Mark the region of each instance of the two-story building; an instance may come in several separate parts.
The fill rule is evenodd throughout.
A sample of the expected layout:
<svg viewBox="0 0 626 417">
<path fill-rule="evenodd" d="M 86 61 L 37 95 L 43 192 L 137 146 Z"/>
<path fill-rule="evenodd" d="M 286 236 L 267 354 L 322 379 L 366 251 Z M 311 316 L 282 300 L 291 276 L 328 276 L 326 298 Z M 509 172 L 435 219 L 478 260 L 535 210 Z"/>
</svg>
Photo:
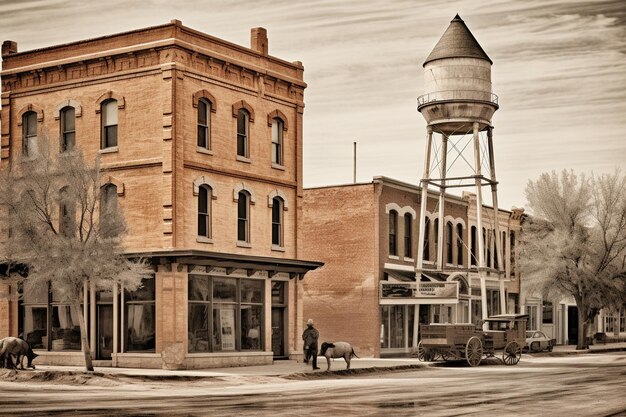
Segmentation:
<svg viewBox="0 0 626 417">
<path fill-rule="evenodd" d="M 44 135 L 59 143 L 59 153 L 79 147 L 89 162 L 100 156 L 105 197 L 122 206 L 130 232 L 124 241 L 128 256 L 149 258 L 155 272 L 134 294 L 117 287 L 104 292 L 86 291 L 84 317 L 89 326 L 90 346 L 101 365 L 182 368 L 271 363 L 274 358 L 301 354 L 300 334 L 303 326 L 302 277 L 322 263 L 304 260 L 301 249 L 302 243 L 302 123 L 305 85 L 302 64 L 269 56 L 266 29 L 253 28 L 249 49 L 188 28 L 175 19 L 168 24 L 23 52 L 10 40 L 2 44 L 1 137 L 0 170 L 24 156 L 37 157 L 37 141 Z M 17 288 L 0 283 L 0 336 L 19 335 L 30 342 L 44 364 L 82 364 L 76 316 L 51 293 L 25 293 L 19 301 Z M 5 224 L 0 242 L 8 232 Z"/>
<path fill-rule="evenodd" d="M 444 219 L 439 219 L 437 194 L 428 193 L 427 213 L 420 213 L 421 187 L 384 177 L 375 177 L 371 182 L 304 189 L 304 256 L 322 260 L 325 266 L 310 273 L 310 278 L 304 282 L 305 300 L 305 316 L 315 320 L 324 340 L 346 340 L 353 344 L 360 356 L 378 356 L 406 354 L 416 347 L 419 339 L 418 324 L 435 323 L 479 323 L 482 319 L 482 302 L 486 302 L 488 315 L 519 312 L 520 277 L 517 251 L 522 210 L 499 210 L 498 216 L 505 256 L 503 260 L 496 259 L 493 207 L 483 206 L 482 232 L 485 238 L 486 292 L 483 300 L 477 265 L 477 221 L 475 195 L 466 192 L 461 196 L 446 194 Z M 424 273 L 416 277 L 416 264 L 419 216 L 425 216 Z M 444 227 L 443 265 L 437 265 L 438 229 Z"/>
</svg>

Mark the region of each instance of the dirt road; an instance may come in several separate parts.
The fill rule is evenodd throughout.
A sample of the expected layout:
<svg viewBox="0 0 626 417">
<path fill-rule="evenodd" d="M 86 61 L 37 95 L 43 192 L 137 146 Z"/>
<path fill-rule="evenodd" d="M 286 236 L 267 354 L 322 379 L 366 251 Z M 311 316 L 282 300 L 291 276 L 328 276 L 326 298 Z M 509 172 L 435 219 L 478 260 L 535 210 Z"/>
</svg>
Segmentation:
<svg viewBox="0 0 626 417">
<path fill-rule="evenodd" d="M 576 355 L 561 357 L 527 357 L 517 366 L 508 367 L 494 362 L 473 369 L 461 363 L 443 367 L 368 374 L 360 376 L 315 376 L 285 377 L 229 376 L 171 381 L 163 381 L 104 375 L 86 377 L 80 374 L 49 375 L 26 381 L 3 381 L 0 390 L 0 415 L 26 415 L 30 417 L 45 415 L 199 415 L 222 416 L 244 415 L 261 416 L 396 416 L 504 415 L 527 416 L 549 415 L 564 416 L 626 415 L 626 353 Z"/>
</svg>

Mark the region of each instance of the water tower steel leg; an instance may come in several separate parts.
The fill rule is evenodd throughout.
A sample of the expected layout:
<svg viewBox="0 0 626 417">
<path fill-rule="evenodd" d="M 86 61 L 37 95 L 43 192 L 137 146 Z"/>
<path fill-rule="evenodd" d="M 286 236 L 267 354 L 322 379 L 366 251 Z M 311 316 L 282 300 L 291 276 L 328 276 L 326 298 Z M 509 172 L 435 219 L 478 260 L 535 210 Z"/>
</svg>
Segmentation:
<svg viewBox="0 0 626 417">
<path fill-rule="evenodd" d="M 445 213 L 445 193 L 447 162 L 447 153 L 448 137 L 442 132 L 442 158 L 440 167 L 441 171 L 440 179 L 441 178 L 439 198 L 439 208 L 438 212 L 439 224 L 437 232 L 438 233 L 437 242 L 437 262 L 438 270 L 442 271 L 444 268 L 443 249 L 444 245 L 443 239 L 444 235 L 444 229 L 446 224 L 444 219 Z"/>
<path fill-rule="evenodd" d="M 418 250 L 416 258 L 416 282 L 420 281 L 423 268 L 424 236 L 428 231 L 425 230 L 425 219 L 427 207 L 428 189 L 428 181 L 430 177 L 430 164 L 432 144 L 432 127 L 428 126 L 427 128 L 426 155 L 424 166 L 423 180 L 421 184 L 421 193 L 420 212 L 418 213 L 419 219 L 418 244 Z M 414 316 L 413 347 L 416 348 L 418 343 L 419 321 L 419 305 L 415 305 L 414 310 Z"/>
<path fill-rule="evenodd" d="M 486 319 L 488 315 L 487 304 L 487 298 L 484 256 L 484 238 L 482 230 L 482 179 L 480 153 L 479 128 L 478 123 L 474 123 L 473 126 L 474 151 L 475 169 L 475 183 L 477 196 L 476 201 L 477 220 L 478 260 L 478 271 L 480 280 L 481 294 L 482 320 Z"/>
<path fill-rule="evenodd" d="M 490 168 L 490 175 L 492 182 L 491 186 L 494 217 L 495 242 L 496 246 L 495 251 L 497 255 L 498 263 L 498 270 L 502 272 L 504 262 L 500 230 L 499 215 L 499 210 L 497 193 L 496 174 L 494 153 L 493 144 L 493 130 L 492 126 L 487 128 L 489 162 Z M 506 298 L 504 288 L 503 276 L 499 276 L 500 280 L 500 314 L 506 314 Z"/>
<path fill-rule="evenodd" d="M 427 207 L 428 189 L 428 184 L 427 182 L 430 178 L 430 165 L 432 142 L 432 127 L 428 126 L 427 131 L 426 158 L 425 157 L 423 178 L 421 184 L 421 202 L 419 216 L 418 250 L 416 258 L 416 273 L 420 276 L 415 276 L 418 282 L 421 278 L 421 272 L 423 269 L 423 263 L 424 241 L 425 233 L 429 233 L 425 229 L 425 219 Z"/>
</svg>

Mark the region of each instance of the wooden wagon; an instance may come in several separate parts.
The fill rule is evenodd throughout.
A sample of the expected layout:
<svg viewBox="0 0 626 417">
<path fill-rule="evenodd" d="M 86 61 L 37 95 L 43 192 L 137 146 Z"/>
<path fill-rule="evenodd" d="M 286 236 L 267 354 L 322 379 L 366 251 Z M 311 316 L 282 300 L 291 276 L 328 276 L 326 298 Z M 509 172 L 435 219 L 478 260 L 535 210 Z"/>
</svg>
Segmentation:
<svg viewBox="0 0 626 417">
<path fill-rule="evenodd" d="M 525 336 L 527 315 L 508 314 L 493 316 L 484 321 L 488 324 L 489 330 L 485 330 L 472 324 L 440 324 L 420 325 L 421 340 L 418 345 L 417 354 L 418 359 L 425 361 L 433 361 L 438 359 L 449 360 L 466 360 L 471 367 L 479 365 L 483 357 L 496 357 L 496 351 L 502 351 L 502 361 L 507 365 L 516 365 L 520 360 L 522 350 L 525 346 Z"/>
</svg>

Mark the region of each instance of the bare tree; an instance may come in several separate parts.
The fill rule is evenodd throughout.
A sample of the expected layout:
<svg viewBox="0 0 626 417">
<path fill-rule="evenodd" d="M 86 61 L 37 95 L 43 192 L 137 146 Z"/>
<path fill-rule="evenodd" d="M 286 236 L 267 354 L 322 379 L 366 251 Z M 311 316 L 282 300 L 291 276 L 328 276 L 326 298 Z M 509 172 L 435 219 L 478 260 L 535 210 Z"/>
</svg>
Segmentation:
<svg viewBox="0 0 626 417">
<path fill-rule="evenodd" d="M 122 238 L 126 230 L 123 214 L 115 199 L 107 198 L 106 189 L 101 186 L 100 170 L 98 158 L 91 164 L 86 163 L 80 150 L 53 152 L 51 144 L 45 135 L 38 138 L 38 151 L 36 156 L 15 161 L 0 176 L 0 204 L 7 212 L 9 238 L 5 243 L 1 261 L 7 264 L 19 264 L 28 266 L 28 277 L 22 281 L 25 292 L 50 288 L 58 300 L 71 306 L 73 316 L 78 317 L 86 370 L 93 371 L 92 359 L 81 305 L 85 292 L 90 284 L 99 289 L 111 290 L 115 282 L 132 291 L 138 288 L 142 278 L 152 272 L 141 260 L 130 260 L 123 256 Z"/>
<path fill-rule="evenodd" d="M 602 308 L 619 308 L 626 300 L 626 176 L 619 171 L 597 177 L 576 176 L 572 171 L 564 171 L 559 175 L 555 172 L 542 174 L 537 181 L 529 181 L 525 192 L 532 215 L 523 222 L 522 259 L 523 284 L 530 294 L 540 295 L 550 300 L 558 300 L 572 296 L 578 308 L 578 334 L 577 349 L 587 348 L 587 327 Z"/>
</svg>

